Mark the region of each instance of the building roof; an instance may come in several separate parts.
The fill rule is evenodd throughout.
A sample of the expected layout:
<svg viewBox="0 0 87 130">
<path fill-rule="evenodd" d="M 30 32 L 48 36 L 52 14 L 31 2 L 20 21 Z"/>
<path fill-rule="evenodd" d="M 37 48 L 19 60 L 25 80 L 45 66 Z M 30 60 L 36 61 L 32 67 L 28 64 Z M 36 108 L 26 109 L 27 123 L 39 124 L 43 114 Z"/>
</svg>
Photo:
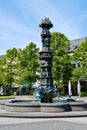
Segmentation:
<svg viewBox="0 0 87 130">
<path fill-rule="evenodd" d="M 74 39 L 76 40 L 70 40 L 70 46 L 69 51 L 72 51 L 76 49 L 87 37 L 83 37 L 85 38 Z"/>
</svg>

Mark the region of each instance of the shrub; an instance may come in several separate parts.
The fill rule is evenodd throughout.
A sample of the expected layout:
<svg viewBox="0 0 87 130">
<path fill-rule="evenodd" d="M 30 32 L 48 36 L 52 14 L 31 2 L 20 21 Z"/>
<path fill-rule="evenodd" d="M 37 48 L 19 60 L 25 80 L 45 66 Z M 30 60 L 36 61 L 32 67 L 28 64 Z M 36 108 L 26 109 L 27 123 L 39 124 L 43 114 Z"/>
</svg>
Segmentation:
<svg viewBox="0 0 87 130">
<path fill-rule="evenodd" d="M 87 96 L 87 91 L 85 92 L 81 92 L 80 96 L 83 97 Z"/>
</svg>

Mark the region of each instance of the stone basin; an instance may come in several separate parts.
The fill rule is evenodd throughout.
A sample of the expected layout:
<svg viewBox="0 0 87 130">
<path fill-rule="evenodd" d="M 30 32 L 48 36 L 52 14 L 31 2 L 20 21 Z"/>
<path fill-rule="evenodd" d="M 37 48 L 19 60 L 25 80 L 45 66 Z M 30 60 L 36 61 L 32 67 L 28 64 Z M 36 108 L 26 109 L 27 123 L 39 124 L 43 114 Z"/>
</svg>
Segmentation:
<svg viewBox="0 0 87 130">
<path fill-rule="evenodd" d="M 56 103 L 40 103 L 40 100 L 34 100 L 36 101 L 30 100 L 11 100 L 13 101 L 6 102 L 2 102 L 0 103 L 1 109 L 5 109 L 6 111 L 17 112 L 25 112 L 23 113 L 30 112 L 37 112 L 52 113 L 58 113 L 62 112 L 75 111 L 87 111 L 87 103 L 83 101 L 69 102 L 63 101 L 65 102 L 57 102 L 56 100 Z"/>
</svg>

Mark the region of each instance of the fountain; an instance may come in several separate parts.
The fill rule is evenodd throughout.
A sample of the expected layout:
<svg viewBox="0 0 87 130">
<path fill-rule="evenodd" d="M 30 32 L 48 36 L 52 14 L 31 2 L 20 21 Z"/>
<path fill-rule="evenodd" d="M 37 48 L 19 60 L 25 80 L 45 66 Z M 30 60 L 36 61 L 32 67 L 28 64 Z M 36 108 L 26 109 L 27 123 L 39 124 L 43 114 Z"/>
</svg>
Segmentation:
<svg viewBox="0 0 87 130">
<path fill-rule="evenodd" d="M 39 52 L 40 65 L 41 69 L 40 84 L 40 88 L 38 88 L 38 92 L 36 96 L 37 98 L 30 100 L 15 100 L 17 99 L 12 100 L 9 102 L 1 102 L 0 104 L 1 108 L 5 109 L 6 111 L 17 112 L 24 112 L 22 113 L 30 112 L 30 113 L 34 112 L 39 112 L 39 115 L 41 112 L 48 113 L 57 113 L 69 111 L 86 111 L 87 109 L 87 103 L 83 101 L 76 101 L 72 102 L 65 100 L 65 99 L 58 102 L 58 99 L 55 99 L 54 101 L 54 96 L 55 98 L 58 94 L 58 88 L 53 85 L 52 72 L 51 74 L 52 63 L 52 54 L 50 50 L 50 35 L 49 29 L 54 26 L 53 25 L 49 19 L 50 18 L 45 18 L 43 21 L 43 18 L 39 26 L 42 28 L 41 38 L 42 42 L 42 50 L 43 51 Z M 71 98 L 71 86 L 69 86 L 69 95 Z M 40 99 L 37 99 L 38 98 Z"/>
<path fill-rule="evenodd" d="M 53 85 L 52 72 L 51 74 L 52 62 L 52 54 L 50 50 L 50 35 L 51 37 L 49 30 L 52 26 L 53 28 L 53 25 L 49 19 L 50 18 L 45 18 L 43 21 L 43 18 L 39 26 L 42 28 L 41 38 L 42 42 L 42 50 L 40 53 L 39 51 L 40 57 L 39 56 L 40 61 L 41 73 L 40 84 L 41 88 L 40 86 L 39 94 L 41 95 L 41 102 L 44 103 L 52 103 L 53 101 L 53 99 L 52 99 L 55 95 L 55 91 L 56 93 L 57 87 L 56 90 L 55 89 Z"/>
</svg>

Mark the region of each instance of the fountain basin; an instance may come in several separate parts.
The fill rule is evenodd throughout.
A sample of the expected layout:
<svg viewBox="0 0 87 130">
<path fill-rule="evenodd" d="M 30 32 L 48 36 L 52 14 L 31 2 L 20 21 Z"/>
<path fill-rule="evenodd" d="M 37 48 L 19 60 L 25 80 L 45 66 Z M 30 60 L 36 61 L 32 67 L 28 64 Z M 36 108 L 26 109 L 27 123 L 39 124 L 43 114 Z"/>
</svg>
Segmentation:
<svg viewBox="0 0 87 130">
<path fill-rule="evenodd" d="M 28 104 L 17 104 L 7 103 L 6 105 L 5 103 L 5 108 L 7 111 L 20 112 L 40 112 L 40 104 L 34 103 L 33 105 L 32 103 Z"/>
<path fill-rule="evenodd" d="M 87 111 L 87 102 L 81 101 L 77 101 L 79 102 L 73 102 L 69 103 L 71 107 L 71 110 L 74 111 Z"/>
<path fill-rule="evenodd" d="M 3 104 L 6 106 L 4 107 L 7 111 L 20 112 L 50 112 L 48 113 L 52 112 L 51 113 L 63 112 L 70 111 L 71 110 L 69 104 L 67 103 L 61 103 L 63 102 L 59 103 L 40 103 L 39 101 L 27 100 L 14 100 L 10 102 Z"/>
<path fill-rule="evenodd" d="M 36 101 L 35 103 L 33 100 L 12 100 L 12 101 L 5 104 L 5 108 L 7 111 L 20 112 L 40 112 L 40 103 Z"/>
<path fill-rule="evenodd" d="M 87 102 L 82 101 L 70 102 L 61 102 L 57 103 L 59 102 L 53 103 L 40 103 L 40 101 L 38 100 L 35 101 L 31 100 L 13 100 L 9 102 L 2 102 L 0 103 L 1 109 L 5 109 L 6 111 L 17 112 L 25 112 L 23 113 L 32 112 L 36 112 L 51 113 L 58 113 L 62 112 L 75 111 L 87 111 Z"/>
<path fill-rule="evenodd" d="M 42 103 L 44 104 L 40 104 L 40 108 L 41 106 L 40 111 L 43 112 L 56 113 L 62 112 L 71 111 L 70 105 L 67 103 Z"/>
</svg>

